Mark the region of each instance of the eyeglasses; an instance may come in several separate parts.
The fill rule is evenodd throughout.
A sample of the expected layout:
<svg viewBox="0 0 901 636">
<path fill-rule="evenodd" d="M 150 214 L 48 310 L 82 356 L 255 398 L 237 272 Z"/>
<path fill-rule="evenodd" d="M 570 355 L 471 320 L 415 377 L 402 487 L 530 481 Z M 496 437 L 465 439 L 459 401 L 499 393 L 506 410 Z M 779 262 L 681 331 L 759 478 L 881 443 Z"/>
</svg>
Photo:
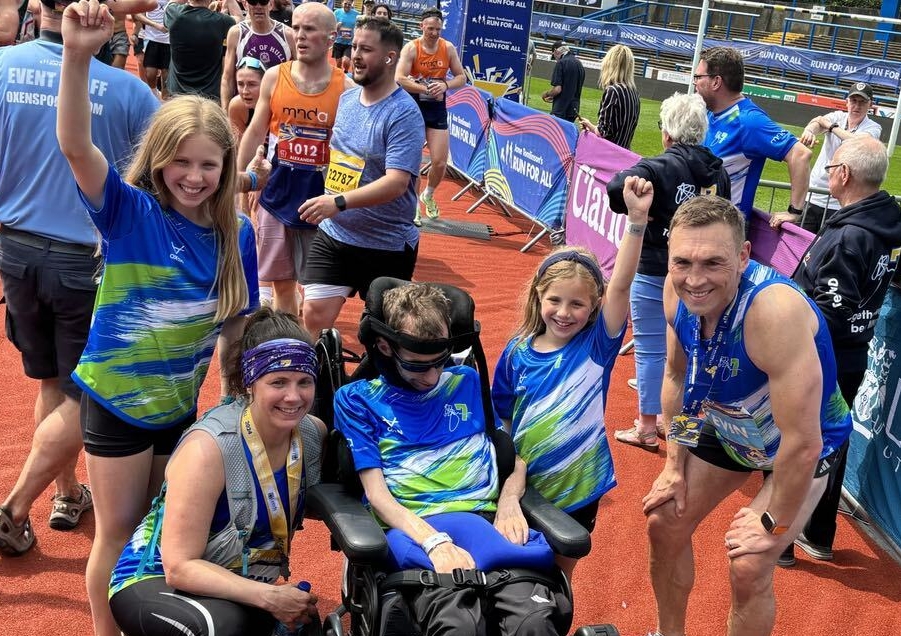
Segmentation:
<svg viewBox="0 0 901 636">
<path fill-rule="evenodd" d="M 404 370 L 411 373 L 424 373 L 429 371 L 434 368 L 439 370 L 446 366 L 451 357 L 452 353 L 449 349 L 439 357 L 435 359 L 427 361 L 411 361 L 403 359 L 398 353 L 396 349 L 392 347 L 394 354 L 394 358 L 398 366 Z"/>
<path fill-rule="evenodd" d="M 831 172 L 832 169 L 840 167 L 847 165 L 843 163 L 836 163 L 838 164 L 825 165 L 824 168 L 827 174 Z"/>
<path fill-rule="evenodd" d="M 239 60 L 236 68 L 239 69 L 247 67 L 265 73 L 266 69 L 265 65 L 259 60 L 253 57 L 245 56 Z"/>
<path fill-rule="evenodd" d="M 700 78 L 707 77 L 716 77 L 719 75 L 715 74 L 694 74 L 692 77 L 695 82 L 697 82 Z"/>
<path fill-rule="evenodd" d="M 662 120 L 658 120 L 657 125 L 658 125 L 658 129 L 662 131 L 663 129 L 663 127 Z"/>
<path fill-rule="evenodd" d="M 261 6 L 268 5 L 270 0 L 245 0 L 246 3 L 250 5 Z"/>
</svg>

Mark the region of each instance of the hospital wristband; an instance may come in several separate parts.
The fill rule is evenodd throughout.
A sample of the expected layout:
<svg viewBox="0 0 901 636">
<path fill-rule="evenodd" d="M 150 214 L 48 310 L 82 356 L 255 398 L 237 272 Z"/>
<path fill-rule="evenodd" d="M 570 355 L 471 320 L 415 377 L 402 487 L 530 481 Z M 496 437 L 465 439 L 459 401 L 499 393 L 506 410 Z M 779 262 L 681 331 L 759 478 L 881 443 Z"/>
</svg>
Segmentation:
<svg viewBox="0 0 901 636">
<path fill-rule="evenodd" d="M 425 539 L 421 544 L 423 551 L 428 555 L 438 546 L 445 543 L 453 543 L 452 537 L 444 532 L 436 532 Z"/>
</svg>

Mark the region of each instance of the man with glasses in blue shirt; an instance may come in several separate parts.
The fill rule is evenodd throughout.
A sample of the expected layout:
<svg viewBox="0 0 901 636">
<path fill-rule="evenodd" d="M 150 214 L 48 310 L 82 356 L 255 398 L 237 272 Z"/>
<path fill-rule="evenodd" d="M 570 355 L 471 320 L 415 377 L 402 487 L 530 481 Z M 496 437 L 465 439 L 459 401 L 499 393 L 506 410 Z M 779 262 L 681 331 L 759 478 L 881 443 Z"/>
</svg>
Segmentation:
<svg viewBox="0 0 901 636">
<path fill-rule="evenodd" d="M 799 215 L 804 206 L 810 170 L 811 151 L 786 130 L 778 125 L 761 109 L 742 93 L 744 82 L 744 66 L 740 51 L 727 47 L 714 47 L 702 51 L 693 79 L 695 90 L 703 98 L 708 110 L 709 129 L 704 145 L 723 160 L 723 165 L 731 179 L 732 201 L 749 220 L 757 188 L 766 158 L 787 163 L 791 187 L 791 202 L 787 211 Z"/>
</svg>

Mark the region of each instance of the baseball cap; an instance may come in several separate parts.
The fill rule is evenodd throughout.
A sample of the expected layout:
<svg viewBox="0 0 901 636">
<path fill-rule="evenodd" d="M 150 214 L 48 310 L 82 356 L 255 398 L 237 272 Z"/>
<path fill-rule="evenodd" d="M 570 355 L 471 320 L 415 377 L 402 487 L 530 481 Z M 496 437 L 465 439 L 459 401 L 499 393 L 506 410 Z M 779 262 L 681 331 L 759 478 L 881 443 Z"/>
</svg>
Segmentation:
<svg viewBox="0 0 901 636">
<path fill-rule="evenodd" d="M 560 48 L 566 46 L 566 42 L 562 40 L 557 40 L 552 46 L 551 51 L 554 52 L 558 50 Z"/>
<path fill-rule="evenodd" d="M 851 97 L 857 95 L 865 98 L 868 100 L 872 101 L 873 97 L 873 90 L 871 86 L 864 82 L 856 82 L 851 87 L 848 93 L 847 97 Z"/>
</svg>

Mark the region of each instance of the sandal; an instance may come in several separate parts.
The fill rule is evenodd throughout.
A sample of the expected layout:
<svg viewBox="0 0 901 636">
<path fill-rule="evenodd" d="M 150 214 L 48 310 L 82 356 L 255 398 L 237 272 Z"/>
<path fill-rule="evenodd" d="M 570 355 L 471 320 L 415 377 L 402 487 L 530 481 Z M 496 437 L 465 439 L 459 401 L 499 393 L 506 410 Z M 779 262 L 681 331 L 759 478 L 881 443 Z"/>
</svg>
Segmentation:
<svg viewBox="0 0 901 636">
<path fill-rule="evenodd" d="M 656 434 L 659 439 L 666 441 L 667 438 L 668 428 L 664 423 L 657 419 L 656 426 Z"/>
<path fill-rule="evenodd" d="M 637 425 L 633 425 L 632 429 L 616 430 L 614 433 L 615 440 L 623 443 L 641 448 L 649 451 L 656 452 L 659 446 L 656 432 L 645 434 L 639 434 Z"/>
<path fill-rule="evenodd" d="M 27 517 L 25 522 L 18 526 L 14 524 L 11 516 L 7 509 L 0 507 L 0 552 L 12 556 L 18 556 L 23 554 L 32 548 L 35 542 L 35 536 L 30 521 Z"/>
</svg>

